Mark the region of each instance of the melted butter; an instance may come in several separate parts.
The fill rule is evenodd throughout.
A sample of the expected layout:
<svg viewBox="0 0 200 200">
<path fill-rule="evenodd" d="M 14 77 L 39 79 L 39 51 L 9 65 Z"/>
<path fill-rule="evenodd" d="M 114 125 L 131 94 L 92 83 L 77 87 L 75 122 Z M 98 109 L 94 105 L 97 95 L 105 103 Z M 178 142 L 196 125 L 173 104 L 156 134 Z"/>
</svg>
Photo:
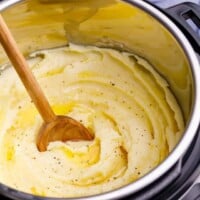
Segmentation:
<svg viewBox="0 0 200 200">
<path fill-rule="evenodd" d="M 36 117 L 38 114 L 38 113 L 34 107 L 33 106 L 31 107 L 27 107 L 23 109 L 20 109 L 19 113 L 18 111 L 18 115 L 17 118 L 16 123 L 18 126 L 19 127 L 23 129 L 24 128 L 32 126 L 35 123 Z M 23 122 L 27 121 L 26 122 L 26 123 Z"/>
<path fill-rule="evenodd" d="M 44 76 L 50 76 L 58 74 L 60 74 L 64 71 L 65 67 L 61 67 L 56 69 L 55 69 L 47 72 Z"/>
<path fill-rule="evenodd" d="M 13 144 L 12 132 L 16 129 L 13 127 L 11 127 L 8 132 L 9 133 L 11 134 L 7 136 L 6 139 L 4 139 L 3 145 L 6 147 L 3 150 L 4 155 L 7 162 L 8 161 L 10 163 L 14 162 L 15 160 L 16 148 Z"/>
<path fill-rule="evenodd" d="M 73 110 L 73 109 L 76 105 L 76 103 L 71 101 L 72 102 L 68 102 L 64 104 L 56 104 L 52 106 L 52 108 L 57 115 L 66 115 Z"/>
<path fill-rule="evenodd" d="M 81 72 L 77 75 L 81 78 L 87 79 L 88 78 L 97 76 L 98 75 L 94 73 L 89 71 L 83 71 L 85 72 Z"/>
<path fill-rule="evenodd" d="M 100 157 L 100 141 L 97 139 L 95 139 L 94 143 L 92 145 L 88 146 L 86 152 L 77 152 L 70 149 L 65 146 L 63 147 L 58 148 L 57 150 L 62 151 L 67 158 L 68 159 L 72 160 L 75 163 L 81 166 L 82 167 L 87 167 L 94 164 L 98 162 Z"/>
<path fill-rule="evenodd" d="M 38 188 L 33 186 L 33 187 L 30 188 L 30 189 L 32 193 L 33 194 L 39 196 L 46 196 L 45 192 L 43 191 L 41 192 L 39 188 L 38 190 Z"/>
<path fill-rule="evenodd" d="M 12 161 L 13 160 L 15 155 L 15 151 L 14 147 L 10 146 L 11 145 L 6 144 L 7 146 L 7 150 L 6 157 L 7 161 Z"/>
</svg>

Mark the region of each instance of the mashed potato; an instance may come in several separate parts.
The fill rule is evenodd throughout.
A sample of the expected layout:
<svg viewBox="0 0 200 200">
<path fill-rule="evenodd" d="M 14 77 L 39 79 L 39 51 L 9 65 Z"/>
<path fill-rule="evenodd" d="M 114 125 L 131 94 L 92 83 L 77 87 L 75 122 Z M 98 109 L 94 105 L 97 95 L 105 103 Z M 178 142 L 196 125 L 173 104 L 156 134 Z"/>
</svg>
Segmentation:
<svg viewBox="0 0 200 200">
<path fill-rule="evenodd" d="M 43 196 L 60 197 L 73 197 L 97 194 L 118 188 L 136 180 L 158 165 L 169 153 L 174 147 L 180 138 L 184 128 L 184 124 L 181 111 L 173 95 L 170 91 L 167 83 L 144 59 L 132 54 L 104 48 L 76 46 L 72 44 L 66 47 L 48 50 L 43 50 L 32 54 L 28 62 L 49 100 L 52 107 L 56 114 L 67 115 L 81 122 L 95 133 L 95 141 L 69 142 L 63 143 L 58 141 L 50 143 L 46 152 L 39 152 L 36 146 L 36 139 L 39 128 L 42 124 L 42 120 L 13 68 L 8 67 L 1 71 L 0 80 L 0 164 L 0 182 L 24 192 Z"/>
</svg>

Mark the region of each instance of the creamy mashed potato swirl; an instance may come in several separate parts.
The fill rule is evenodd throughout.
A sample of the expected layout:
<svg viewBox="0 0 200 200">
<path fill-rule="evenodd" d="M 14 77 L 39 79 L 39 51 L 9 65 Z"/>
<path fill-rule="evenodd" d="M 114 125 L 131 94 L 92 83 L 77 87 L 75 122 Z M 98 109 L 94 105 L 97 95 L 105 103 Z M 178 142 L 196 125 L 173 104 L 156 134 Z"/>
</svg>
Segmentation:
<svg viewBox="0 0 200 200">
<path fill-rule="evenodd" d="M 174 147 L 180 138 L 184 128 L 184 124 L 181 111 L 174 97 L 170 91 L 167 83 L 144 59 L 132 54 L 104 48 L 76 46 L 71 44 L 67 47 L 49 50 L 38 51 L 32 55 L 28 62 L 48 98 L 53 109 L 57 114 L 68 115 L 78 120 L 95 133 L 95 141 L 87 142 L 51 142 L 46 152 L 39 152 L 36 146 L 36 139 L 39 128 L 42 124 L 42 120 L 12 67 L 8 67 L 1 72 L 0 79 L 0 162 L 0 182 L 22 191 L 42 196 L 63 197 L 75 197 L 96 194 L 118 188 L 136 180 L 158 165 L 169 153 Z"/>
</svg>

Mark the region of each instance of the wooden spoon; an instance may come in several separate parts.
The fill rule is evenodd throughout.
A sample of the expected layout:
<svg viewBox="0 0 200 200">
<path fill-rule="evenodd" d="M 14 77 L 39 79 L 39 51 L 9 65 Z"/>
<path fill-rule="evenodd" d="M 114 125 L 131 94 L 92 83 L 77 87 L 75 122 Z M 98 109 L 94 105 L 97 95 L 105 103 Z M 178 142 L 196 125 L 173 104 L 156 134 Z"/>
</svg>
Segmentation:
<svg viewBox="0 0 200 200">
<path fill-rule="evenodd" d="M 17 45 L 4 20 L 0 14 L 0 41 L 3 47 L 14 67 L 35 105 L 40 114 L 44 121 L 42 127 L 40 128 L 36 143 L 39 151 L 46 151 L 48 146 L 49 142 L 54 141 L 62 141 L 64 142 L 68 140 L 93 140 L 93 135 L 84 126 L 77 121 L 69 117 L 65 116 L 56 116 L 51 108 L 49 103 L 39 85 L 31 71 L 25 59 L 18 49 Z"/>
</svg>

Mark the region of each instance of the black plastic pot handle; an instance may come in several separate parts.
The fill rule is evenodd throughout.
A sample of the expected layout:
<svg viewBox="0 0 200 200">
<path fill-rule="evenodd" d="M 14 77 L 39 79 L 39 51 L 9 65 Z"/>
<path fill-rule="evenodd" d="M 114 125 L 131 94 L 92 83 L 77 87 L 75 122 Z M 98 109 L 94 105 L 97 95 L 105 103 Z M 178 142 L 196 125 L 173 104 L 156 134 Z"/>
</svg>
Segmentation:
<svg viewBox="0 0 200 200">
<path fill-rule="evenodd" d="M 173 20 L 183 32 L 192 44 L 192 45 L 196 52 L 200 54 L 200 31 L 199 31 L 199 35 L 197 31 L 200 29 L 200 6 L 197 4 L 189 2 L 185 3 L 179 4 L 178 5 L 168 8 L 164 10 L 165 14 Z M 182 199 L 183 200 L 200 200 L 200 183 L 197 183 L 192 186 L 189 191 Z"/>
<path fill-rule="evenodd" d="M 196 52 L 200 53 L 200 36 L 195 29 L 200 29 L 200 5 L 194 3 L 188 2 L 180 4 L 171 7 L 164 10 L 165 14 L 173 20 L 188 38 L 192 44 Z"/>
</svg>

